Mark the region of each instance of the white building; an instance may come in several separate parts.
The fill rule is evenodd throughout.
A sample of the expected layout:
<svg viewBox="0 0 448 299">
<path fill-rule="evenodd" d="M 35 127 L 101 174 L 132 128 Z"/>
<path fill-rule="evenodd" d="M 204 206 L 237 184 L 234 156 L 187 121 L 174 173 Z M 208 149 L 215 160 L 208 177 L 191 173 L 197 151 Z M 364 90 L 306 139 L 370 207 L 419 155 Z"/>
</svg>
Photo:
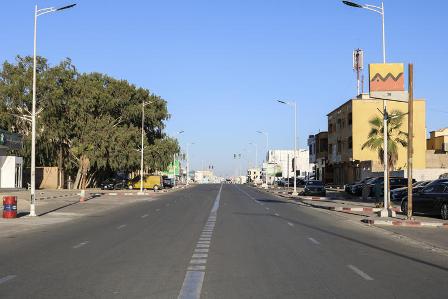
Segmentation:
<svg viewBox="0 0 448 299">
<path fill-rule="evenodd" d="M 8 150 L 19 149 L 22 147 L 22 141 L 20 136 L 16 134 L 5 131 L 0 129 L 0 188 L 22 188 L 22 180 L 23 158 L 14 156 L 7 156 Z"/>
<path fill-rule="evenodd" d="M 294 176 L 293 163 L 294 154 L 294 150 L 269 150 L 267 156 L 269 164 L 274 163 L 280 166 L 281 171 L 282 175 L 281 176 L 285 178 Z M 314 165 L 310 162 L 309 157 L 309 153 L 308 149 L 297 149 L 297 176 L 303 178 L 307 177 L 312 174 Z"/>
</svg>

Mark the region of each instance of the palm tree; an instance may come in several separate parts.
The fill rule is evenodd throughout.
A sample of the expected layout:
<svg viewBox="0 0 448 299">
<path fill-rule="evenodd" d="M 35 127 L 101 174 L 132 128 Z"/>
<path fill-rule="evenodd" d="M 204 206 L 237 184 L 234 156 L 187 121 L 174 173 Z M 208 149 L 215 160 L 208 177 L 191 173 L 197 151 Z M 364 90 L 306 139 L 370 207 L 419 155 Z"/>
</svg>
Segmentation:
<svg viewBox="0 0 448 299">
<path fill-rule="evenodd" d="M 402 131 L 401 130 L 404 114 L 398 110 L 394 110 L 389 116 L 387 123 L 388 125 L 387 140 L 388 158 L 389 172 L 394 170 L 398 159 L 398 146 L 407 147 L 408 134 Z M 362 149 L 368 148 L 377 152 L 380 163 L 384 165 L 384 151 L 383 147 L 384 141 L 384 136 L 383 121 L 382 117 L 377 116 L 368 121 L 370 122 L 371 129 L 368 135 L 368 140 L 362 145 Z"/>
</svg>

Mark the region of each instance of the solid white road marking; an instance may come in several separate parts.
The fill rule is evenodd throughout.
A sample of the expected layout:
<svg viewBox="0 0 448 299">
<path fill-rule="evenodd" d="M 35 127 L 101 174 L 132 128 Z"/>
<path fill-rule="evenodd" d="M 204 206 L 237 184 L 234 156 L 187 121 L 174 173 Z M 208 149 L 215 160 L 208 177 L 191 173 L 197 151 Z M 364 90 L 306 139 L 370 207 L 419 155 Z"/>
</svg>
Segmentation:
<svg viewBox="0 0 448 299">
<path fill-rule="evenodd" d="M 75 249 L 79 248 L 87 244 L 88 242 L 89 241 L 86 241 L 82 242 L 72 247 Z"/>
<path fill-rule="evenodd" d="M 288 225 L 292 227 L 294 226 L 294 224 L 290 222 L 288 222 Z"/>
<path fill-rule="evenodd" d="M 15 278 L 17 276 L 15 275 L 9 275 L 7 276 L 6 276 L 2 278 L 0 278 L 0 284 L 6 283 L 6 282 L 11 280 Z"/>
<path fill-rule="evenodd" d="M 195 298 L 199 299 L 200 298 L 202 286 L 205 274 L 205 272 L 201 271 L 187 271 L 178 299 L 191 299 Z"/>
<path fill-rule="evenodd" d="M 313 243 L 317 245 L 318 245 L 321 243 L 319 242 L 318 241 L 311 237 L 307 238 Z"/>
<path fill-rule="evenodd" d="M 349 268 L 357 274 L 366 280 L 370 280 L 368 281 L 374 280 L 374 279 L 364 272 L 358 268 L 352 265 L 348 265 L 348 269 Z"/>
<path fill-rule="evenodd" d="M 118 225 L 117 229 L 121 229 L 127 226 L 126 224 L 123 224 L 119 226 Z"/>
<path fill-rule="evenodd" d="M 145 218 L 149 216 L 148 214 L 145 214 L 141 216 L 141 218 Z"/>
</svg>

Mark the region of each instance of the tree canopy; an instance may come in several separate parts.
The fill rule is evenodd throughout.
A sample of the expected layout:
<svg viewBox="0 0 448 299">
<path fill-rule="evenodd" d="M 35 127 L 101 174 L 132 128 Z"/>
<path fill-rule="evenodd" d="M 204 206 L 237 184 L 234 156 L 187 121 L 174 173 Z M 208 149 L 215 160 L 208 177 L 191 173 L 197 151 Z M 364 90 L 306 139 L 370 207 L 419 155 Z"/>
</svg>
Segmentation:
<svg viewBox="0 0 448 299">
<path fill-rule="evenodd" d="M 164 134 L 165 123 L 170 117 L 165 100 L 146 89 L 138 87 L 124 80 L 119 80 L 102 73 L 79 73 L 69 58 L 54 66 L 50 66 L 45 58 L 37 57 L 37 129 L 36 160 L 37 166 L 58 166 L 62 172 L 76 177 L 75 186 L 78 187 L 83 180 L 91 185 L 103 176 L 117 171 L 132 172 L 140 168 L 141 129 L 142 123 L 142 103 L 149 103 L 145 108 L 144 131 L 145 167 L 149 173 L 166 168 L 175 153 L 180 152 L 177 140 L 170 138 Z M 24 148 L 16 154 L 24 157 L 26 166 L 30 165 L 31 129 L 30 117 L 32 109 L 32 57 L 17 56 L 14 63 L 4 62 L 0 72 L 0 127 L 21 134 L 24 139 Z"/>
</svg>

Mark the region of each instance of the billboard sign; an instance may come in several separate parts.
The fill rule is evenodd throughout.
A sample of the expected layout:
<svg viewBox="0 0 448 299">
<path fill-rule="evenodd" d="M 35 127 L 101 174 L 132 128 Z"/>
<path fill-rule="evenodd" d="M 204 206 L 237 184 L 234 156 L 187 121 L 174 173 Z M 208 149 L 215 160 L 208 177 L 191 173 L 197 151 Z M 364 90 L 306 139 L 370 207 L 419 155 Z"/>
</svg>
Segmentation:
<svg viewBox="0 0 448 299">
<path fill-rule="evenodd" d="M 407 92 L 405 92 L 404 79 L 404 63 L 386 63 L 384 64 L 369 64 L 369 83 L 370 97 L 375 98 L 387 99 L 391 100 L 406 101 L 408 100 Z"/>
<path fill-rule="evenodd" d="M 173 162 L 171 162 L 168 166 L 166 170 L 162 172 L 162 175 L 172 176 L 173 174 Z M 180 162 L 179 160 L 175 160 L 174 163 L 174 172 L 176 176 L 179 176 L 180 174 Z"/>
</svg>

